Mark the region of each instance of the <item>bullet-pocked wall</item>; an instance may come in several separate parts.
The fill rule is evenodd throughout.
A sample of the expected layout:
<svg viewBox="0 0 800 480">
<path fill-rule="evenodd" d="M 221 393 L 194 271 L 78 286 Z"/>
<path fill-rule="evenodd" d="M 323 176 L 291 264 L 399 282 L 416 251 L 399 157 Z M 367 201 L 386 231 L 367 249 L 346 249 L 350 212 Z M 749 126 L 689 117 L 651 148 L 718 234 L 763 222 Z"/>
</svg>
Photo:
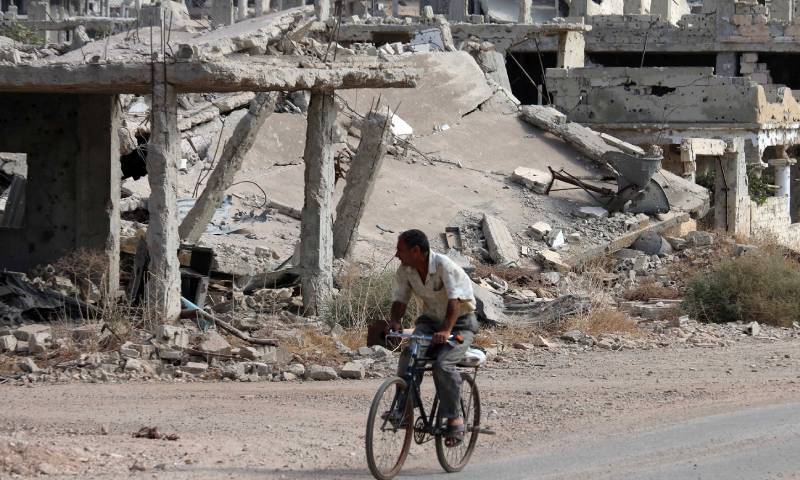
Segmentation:
<svg viewBox="0 0 800 480">
<path fill-rule="evenodd" d="M 104 252 L 109 260 L 109 280 L 114 290 L 118 279 L 120 171 L 118 133 L 119 119 L 117 98 L 111 95 L 44 94 L 39 93 L 0 93 L 0 151 L 26 152 L 28 166 L 24 217 L 21 228 L 0 228 L 0 268 L 25 271 L 37 265 L 54 261 L 71 251 L 82 248 Z"/>
</svg>

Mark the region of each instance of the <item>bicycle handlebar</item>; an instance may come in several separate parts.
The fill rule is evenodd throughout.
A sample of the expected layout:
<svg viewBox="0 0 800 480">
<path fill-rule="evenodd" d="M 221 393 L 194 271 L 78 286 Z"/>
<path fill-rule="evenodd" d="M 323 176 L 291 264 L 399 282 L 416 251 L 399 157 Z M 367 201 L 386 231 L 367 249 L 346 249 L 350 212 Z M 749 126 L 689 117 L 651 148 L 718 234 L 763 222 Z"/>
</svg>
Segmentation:
<svg viewBox="0 0 800 480">
<path fill-rule="evenodd" d="M 431 341 L 433 337 L 432 336 L 416 334 L 407 334 L 390 330 L 386 335 L 387 338 L 391 337 L 394 338 L 406 338 L 414 340 L 427 341 Z M 463 339 L 461 335 L 453 334 L 448 337 L 447 342 L 454 341 L 458 343 L 462 343 Z"/>
</svg>

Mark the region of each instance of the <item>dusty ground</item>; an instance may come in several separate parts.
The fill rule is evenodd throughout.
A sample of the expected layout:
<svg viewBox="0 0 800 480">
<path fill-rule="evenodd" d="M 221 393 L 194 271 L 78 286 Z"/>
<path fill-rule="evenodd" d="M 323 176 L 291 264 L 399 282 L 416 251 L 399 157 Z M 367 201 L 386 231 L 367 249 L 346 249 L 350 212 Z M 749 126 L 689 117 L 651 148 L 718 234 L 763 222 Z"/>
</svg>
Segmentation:
<svg viewBox="0 0 800 480">
<path fill-rule="evenodd" d="M 29 472 L 39 469 L 57 477 L 68 472 L 83 478 L 259 478 L 367 478 L 363 445 L 363 432 L 369 401 L 380 380 L 297 383 L 79 384 L 20 387 L 0 384 L 0 397 L 4 399 L 0 422 L 0 478 L 7 478 L 10 470 Z M 529 352 L 526 361 L 491 365 L 479 376 L 486 422 L 498 435 L 481 437 L 474 463 L 523 452 L 534 452 L 556 442 L 562 443 L 592 436 L 610 435 L 674 420 L 723 411 L 734 407 L 800 400 L 799 338 L 781 340 L 753 339 L 727 347 L 707 348 L 668 347 L 650 350 Z M 415 473 L 439 472 L 432 446 L 414 447 L 406 467 Z M 178 433 L 179 441 L 136 439 L 130 435 L 144 426 L 158 426 L 163 433 Z"/>
</svg>

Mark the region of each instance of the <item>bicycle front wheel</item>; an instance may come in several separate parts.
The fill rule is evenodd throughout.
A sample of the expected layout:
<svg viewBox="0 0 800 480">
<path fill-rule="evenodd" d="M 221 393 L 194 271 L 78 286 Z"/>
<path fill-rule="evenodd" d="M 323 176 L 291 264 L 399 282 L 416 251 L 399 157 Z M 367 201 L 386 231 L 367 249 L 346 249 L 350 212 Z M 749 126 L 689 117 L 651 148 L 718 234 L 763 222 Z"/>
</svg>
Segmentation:
<svg viewBox="0 0 800 480">
<path fill-rule="evenodd" d="M 399 473 L 410 449 L 411 440 L 413 435 L 413 426 L 412 401 L 406 400 L 408 390 L 405 381 L 397 376 L 385 381 L 377 391 L 372 403 L 368 418 L 366 434 L 366 453 L 369 470 L 377 480 L 389 480 Z"/>
<path fill-rule="evenodd" d="M 476 444 L 480 428 L 480 405 L 479 392 L 472 376 L 462 371 L 462 381 L 460 395 L 460 412 L 465 424 L 465 438 L 458 446 L 448 447 L 445 443 L 446 437 L 442 435 L 436 435 L 435 442 L 438 461 L 444 470 L 449 473 L 461 471 L 468 462 L 472 454 Z"/>
</svg>

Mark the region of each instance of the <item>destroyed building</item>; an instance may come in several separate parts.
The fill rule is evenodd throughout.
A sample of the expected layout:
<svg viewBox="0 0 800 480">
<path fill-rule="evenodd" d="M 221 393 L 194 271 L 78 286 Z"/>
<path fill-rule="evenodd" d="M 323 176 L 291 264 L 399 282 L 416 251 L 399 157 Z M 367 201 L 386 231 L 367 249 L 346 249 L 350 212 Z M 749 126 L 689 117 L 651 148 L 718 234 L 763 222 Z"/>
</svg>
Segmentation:
<svg viewBox="0 0 800 480">
<path fill-rule="evenodd" d="M 104 296 L 143 297 L 166 323 L 176 320 L 183 307 L 204 307 L 209 277 L 225 278 L 226 291 L 207 306 L 219 312 L 259 289 L 289 285 L 301 299 L 300 312 L 313 317 L 336 289 L 334 278 L 344 262 L 386 264 L 392 257 L 397 232 L 410 228 L 423 228 L 441 249 L 481 262 L 565 273 L 590 259 L 628 247 L 645 233 L 682 236 L 702 222 L 741 237 L 772 235 L 791 248 L 800 246 L 794 223 L 800 216 L 794 155 L 800 110 L 793 95 L 794 4 L 707 1 L 700 5 L 664 0 L 421 2 L 278 2 L 222 0 L 148 3 L 137 1 L 84 3 L 74 11 L 47 1 L 2 4 L 1 30 L 18 38 L 0 37 L 0 245 L 0 267 L 25 272 L 82 249 L 102 252 L 105 263 Z M 750 183 L 758 183 L 764 190 L 755 199 Z"/>
</svg>

